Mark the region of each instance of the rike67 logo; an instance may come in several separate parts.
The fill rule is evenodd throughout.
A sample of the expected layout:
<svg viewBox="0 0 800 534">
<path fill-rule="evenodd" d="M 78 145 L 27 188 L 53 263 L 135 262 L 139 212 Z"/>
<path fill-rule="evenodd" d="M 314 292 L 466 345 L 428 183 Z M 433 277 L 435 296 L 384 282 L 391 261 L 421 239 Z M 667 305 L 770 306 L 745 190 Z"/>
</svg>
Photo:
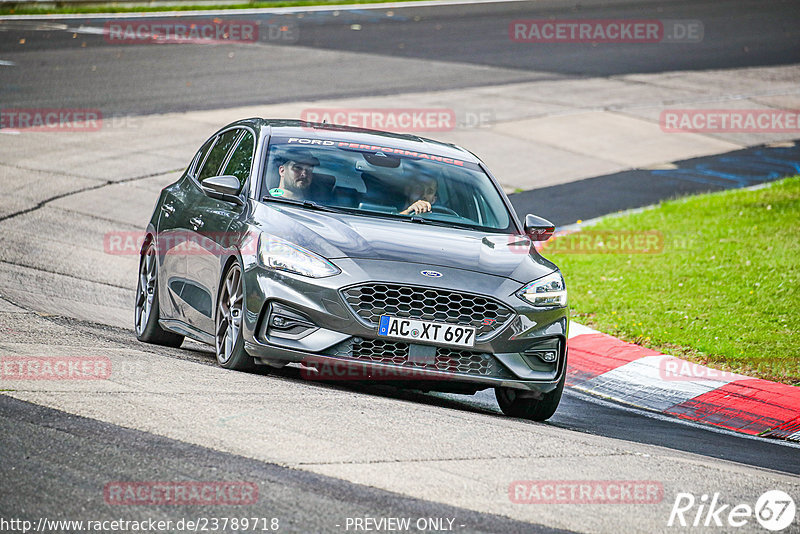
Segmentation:
<svg viewBox="0 0 800 534">
<path fill-rule="evenodd" d="M 732 527 L 736 528 L 751 525 L 753 517 L 765 529 L 776 532 L 784 530 L 791 525 L 795 526 L 796 506 L 791 496 L 780 490 L 771 490 L 762 494 L 753 506 L 747 503 L 733 505 L 721 502 L 719 493 L 715 493 L 711 496 L 704 494 L 699 498 L 690 493 L 677 493 L 667 524 L 668 527 L 702 527 L 721 528 L 730 533 Z"/>
</svg>

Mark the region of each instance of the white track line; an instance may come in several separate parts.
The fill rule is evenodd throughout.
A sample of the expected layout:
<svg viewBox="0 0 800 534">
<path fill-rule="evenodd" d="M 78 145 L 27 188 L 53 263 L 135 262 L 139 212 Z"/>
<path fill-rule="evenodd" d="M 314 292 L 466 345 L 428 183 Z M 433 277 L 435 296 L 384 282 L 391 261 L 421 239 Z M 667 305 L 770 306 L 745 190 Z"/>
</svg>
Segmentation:
<svg viewBox="0 0 800 534">
<path fill-rule="evenodd" d="M 405 8 L 451 6 L 481 4 L 512 3 L 528 1 L 524 0 L 425 0 L 419 1 L 360 4 L 299 6 L 266 8 L 207 10 L 121 13 L 63 14 L 35 15 L 6 15 L 0 16 L 0 20 L 21 20 L 102 19 L 169 17 L 208 16 L 275 14 L 288 14 L 303 13 L 384 9 L 389 10 Z"/>
</svg>

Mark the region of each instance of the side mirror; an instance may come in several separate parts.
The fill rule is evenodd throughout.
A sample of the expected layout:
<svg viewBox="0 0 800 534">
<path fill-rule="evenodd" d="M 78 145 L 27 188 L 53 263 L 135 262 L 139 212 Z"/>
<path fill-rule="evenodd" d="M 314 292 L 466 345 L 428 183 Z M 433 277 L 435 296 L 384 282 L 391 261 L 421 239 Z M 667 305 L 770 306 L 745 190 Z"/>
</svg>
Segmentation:
<svg viewBox="0 0 800 534">
<path fill-rule="evenodd" d="M 241 205 L 244 203 L 238 195 L 241 188 L 241 184 L 236 176 L 228 175 L 221 175 L 208 178 L 202 182 L 201 187 L 205 194 L 211 197 Z"/>
<path fill-rule="evenodd" d="M 546 241 L 551 237 L 555 231 L 555 226 L 550 221 L 532 214 L 527 214 L 525 218 L 524 231 L 533 241 Z"/>
</svg>

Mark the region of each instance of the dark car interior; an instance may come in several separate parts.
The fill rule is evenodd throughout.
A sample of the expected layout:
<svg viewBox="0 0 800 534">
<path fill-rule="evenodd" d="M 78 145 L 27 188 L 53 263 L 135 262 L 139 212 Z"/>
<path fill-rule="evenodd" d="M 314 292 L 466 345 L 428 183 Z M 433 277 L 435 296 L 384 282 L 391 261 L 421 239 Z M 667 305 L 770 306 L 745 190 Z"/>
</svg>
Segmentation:
<svg viewBox="0 0 800 534">
<path fill-rule="evenodd" d="M 423 213 L 425 218 L 444 222 L 499 229 L 508 227 L 510 220 L 503 204 L 490 205 L 485 197 L 495 194 L 487 180 L 483 184 L 477 177 L 480 173 L 445 164 L 412 157 L 396 157 L 367 151 L 341 150 L 334 148 L 317 148 L 309 149 L 304 147 L 302 151 L 310 151 L 320 163 L 313 168 L 313 178 L 304 198 L 322 205 L 388 215 L 399 215 L 420 197 L 409 198 L 409 184 L 424 181 L 433 185 L 435 196 L 430 212 Z M 262 196 L 270 198 L 272 189 L 278 187 L 280 179 L 278 169 L 282 163 L 290 159 L 295 146 L 277 144 L 270 147 Z M 497 214 L 500 208 L 504 214 Z"/>
</svg>

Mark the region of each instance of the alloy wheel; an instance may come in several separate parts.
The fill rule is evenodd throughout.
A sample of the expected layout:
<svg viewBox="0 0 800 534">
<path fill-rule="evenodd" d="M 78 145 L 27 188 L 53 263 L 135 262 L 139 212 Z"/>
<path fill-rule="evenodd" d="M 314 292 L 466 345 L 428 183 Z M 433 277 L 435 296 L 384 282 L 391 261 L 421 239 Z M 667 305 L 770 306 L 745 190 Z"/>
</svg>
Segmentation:
<svg viewBox="0 0 800 534">
<path fill-rule="evenodd" d="M 148 321 L 152 312 L 155 295 L 156 281 L 156 259 L 154 246 L 150 245 L 140 263 L 139 276 L 135 309 L 135 325 L 137 335 L 141 336 L 147 327 Z"/>
<path fill-rule="evenodd" d="M 216 318 L 216 351 L 218 362 L 223 365 L 228 362 L 233 355 L 234 348 L 239 337 L 241 328 L 243 299 L 242 295 L 241 268 L 234 264 L 228 272 L 225 278 L 218 303 Z"/>
</svg>

